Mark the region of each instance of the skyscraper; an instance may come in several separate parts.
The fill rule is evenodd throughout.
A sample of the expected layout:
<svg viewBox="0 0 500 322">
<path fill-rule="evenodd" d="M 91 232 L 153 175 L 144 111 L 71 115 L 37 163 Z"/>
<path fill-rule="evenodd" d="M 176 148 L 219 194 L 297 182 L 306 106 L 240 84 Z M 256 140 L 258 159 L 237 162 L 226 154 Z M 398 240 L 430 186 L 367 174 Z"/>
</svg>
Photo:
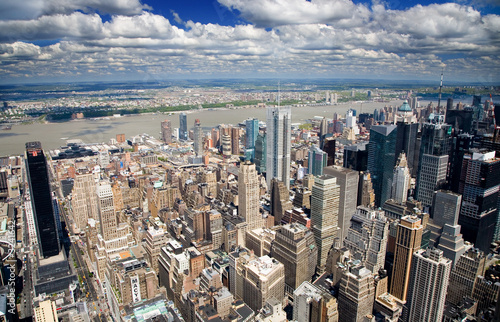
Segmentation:
<svg viewBox="0 0 500 322">
<path fill-rule="evenodd" d="M 290 155 L 291 143 L 291 107 L 267 107 L 267 129 L 266 127 L 267 142 L 266 146 L 267 150 L 266 175 L 267 186 L 270 187 L 271 178 L 277 178 L 280 180 L 289 188 L 290 180 L 290 167 L 291 159 Z"/>
<path fill-rule="evenodd" d="M 451 136 L 451 125 L 445 124 L 443 115 L 437 115 L 427 123 L 424 123 L 422 130 L 422 135 L 420 147 L 416 187 L 415 195 L 417 200 L 421 201 L 424 206 L 431 206 L 433 197 L 435 191 L 443 187 L 446 183 L 446 178 Z"/>
<path fill-rule="evenodd" d="M 451 260 L 444 257 L 441 250 L 428 248 L 427 250 L 421 249 L 416 251 L 413 256 L 410 280 L 408 291 L 407 302 L 405 306 L 407 321 L 442 321 L 442 317 L 443 313 L 446 295 L 452 264 Z"/>
<path fill-rule="evenodd" d="M 338 223 L 339 233 L 337 237 L 340 238 L 341 243 L 347 235 L 347 231 L 350 226 L 350 221 L 352 217 L 356 212 L 358 189 L 358 184 L 359 176 L 357 171 L 334 165 L 335 166 L 329 166 L 324 168 L 324 174 L 336 178 L 336 182 L 339 187 L 339 200 Z"/>
<path fill-rule="evenodd" d="M 311 214 L 312 228 L 318 249 L 317 271 L 320 273 L 324 272 L 329 251 L 333 245 L 334 239 L 338 237 L 338 220 L 340 187 L 336 182 L 336 178 L 326 175 L 315 178 L 312 189 L 311 200 Z"/>
<path fill-rule="evenodd" d="M 390 198 L 392 184 L 393 171 L 396 159 L 395 158 L 397 135 L 397 127 L 394 125 L 377 125 L 370 128 L 370 139 L 368 149 L 368 171 L 370 172 L 372 180 L 373 188 L 375 192 L 375 206 L 382 206 L 385 201 Z"/>
<path fill-rule="evenodd" d="M 472 297 L 472 294 L 475 281 L 478 276 L 484 275 L 486 258 L 483 252 L 470 246 L 464 254 L 462 254 L 454 266 L 450 275 L 450 279 L 446 298 L 446 302 L 455 305 L 459 304 L 465 296 Z"/>
<path fill-rule="evenodd" d="M 117 218 L 115 212 L 113 195 L 111 186 L 108 184 L 102 184 L 97 186 L 98 206 L 100 227 L 101 231 L 100 232 L 101 236 L 107 241 L 118 237 L 117 230 Z"/>
<path fill-rule="evenodd" d="M 172 143 L 172 131 L 170 119 L 169 121 L 168 119 L 162 122 L 161 123 L 161 127 L 162 139 L 166 144 Z"/>
<path fill-rule="evenodd" d="M 487 152 L 471 151 L 472 153 L 464 155 L 462 172 L 459 189 L 459 193 L 462 194 L 462 202 L 459 219 L 459 223 L 462 227 L 462 231 L 465 240 L 472 242 L 478 248 L 488 254 L 490 245 L 498 236 L 494 230 L 500 228 L 498 221 L 500 219 L 499 214 L 500 174 L 500 158 L 495 157 L 495 151 Z"/>
<path fill-rule="evenodd" d="M 194 150 L 195 154 L 199 157 L 203 155 L 203 130 L 199 119 L 196 119 L 194 125 Z"/>
<path fill-rule="evenodd" d="M 255 146 L 254 163 L 255 161 L 257 171 L 261 174 L 266 172 L 266 165 L 267 161 L 266 159 L 267 155 L 266 146 L 266 134 L 259 134 L 256 139 Z"/>
<path fill-rule="evenodd" d="M 394 173 L 392 183 L 391 199 L 401 204 L 406 202 L 409 188 L 410 188 L 410 181 L 411 177 L 410 172 L 407 161 L 406 156 L 403 151 L 399 156 L 397 163 L 394 169 Z"/>
<path fill-rule="evenodd" d="M 305 281 L 310 281 L 315 272 L 318 251 L 315 242 L 314 235 L 309 229 L 302 225 L 297 223 L 282 225 L 276 232 L 276 236 L 271 247 L 271 256 L 284 265 L 285 271 L 285 294 L 291 297 L 294 290 L 300 286 Z"/>
<path fill-rule="evenodd" d="M 32 209 L 36 227 L 41 257 L 48 257 L 58 255 L 61 249 L 57 228 L 56 218 L 54 212 L 51 194 L 49 177 L 47 165 L 44 153 L 40 142 L 26 142 L 26 166 L 28 182 L 31 195 Z"/>
<path fill-rule="evenodd" d="M 390 293 L 401 300 L 406 301 L 408 285 L 413 253 L 420 248 L 423 228 L 421 223 L 421 219 L 416 216 L 406 216 L 401 219 L 397 229 L 395 253 L 394 256 L 394 263 L 391 281 Z"/>
<path fill-rule="evenodd" d="M 243 217 L 248 224 L 248 230 L 252 230 L 256 228 L 260 228 L 262 225 L 262 218 L 259 211 L 259 200 L 260 196 L 258 175 L 254 164 L 249 161 L 246 161 L 240 165 L 238 179 L 239 212 L 240 216 Z"/>
<path fill-rule="evenodd" d="M 179 116 L 179 139 L 182 140 L 187 140 L 188 138 L 187 121 L 187 117 L 185 113 L 180 113 Z"/>
<path fill-rule="evenodd" d="M 409 169 L 413 176 L 416 174 L 417 169 L 414 163 L 415 159 L 415 153 L 417 137 L 418 128 L 418 124 L 415 117 L 414 118 L 412 109 L 406 101 L 398 108 L 397 127 L 397 136 L 395 156 L 399 156 L 401 152 L 405 153 Z"/>
<path fill-rule="evenodd" d="M 385 259 L 387 243 L 389 234 L 389 223 L 386 218 L 383 210 L 374 210 L 361 206 L 358 207 L 355 215 L 351 219 L 351 225 L 346 233 L 346 237 L 343 241 L 344 245 L 351 253 L 354 258 L 360 260 L 365 267 L 370 270 L 373 274 L 377 274 L 379 270 L 383 268 Z"/>
<path fill-rule="evenodd" d="M 245 122 L 246 126 L 245 145 L 245 149 L 254 149 L 255 147 L 255 142 L 259 133 L 259 120 L 255 118 L 251 119 L 247 119 Z"/>
<path fill-rule="evenodd" d="M 294 291 L 293 308 L 293 321 L 302 322 L 338 322 L 338 307 L 336 298 L 331 295 L 326 289 L 317 286 L 308 282 L 304 282 Z"/>
<path fill-rule="evenodd" d="M 319 176 L 323 174 L 323 169 L 327 164 L 327 154 L 316 146 L 311 146 L 308 157 L 308 167 L 309 173 L 315 175 L 315 176 Z"/>
<path fill-rule="evenodd" d="M 232 155 L 239 155 L 240 153 L 240 129 L 237 127 L 233 127 L 231 130 L 231 145 Z"/>
<path fill-rule="evenodd" d="M 88 219 L 97 219 L 98 210 L 97 209 L 97 203 L 96 184 L 94 174 L 90 172 L 80 172 L 76 174 L 72 194 L 72 200 L 73 216 L 76 225 L 82 232 L 87 225 Z"/>
<path fill-rule="evenodd" d="M 357 266 L 345 272 L 341 278 L 339 290 L 338 301 L 339 321 L 364 321 L 365 317 L 372 314 L 375 297 L 375 292 L 374 279 L 372 274 L 369 270 L 362 266 Z"/>
<path fill-rule="evenodd" d="M 275 225 L 280 225 L 283 216 L 285 211 L 293 209 L 293 205 L 289 197 L 289 191 L 286 187 L 285 184 L 276 178 L 271 179 L 271 187 L 269 187 L 271 194 L 271 213 L 274 217 Z"/>
</svg>

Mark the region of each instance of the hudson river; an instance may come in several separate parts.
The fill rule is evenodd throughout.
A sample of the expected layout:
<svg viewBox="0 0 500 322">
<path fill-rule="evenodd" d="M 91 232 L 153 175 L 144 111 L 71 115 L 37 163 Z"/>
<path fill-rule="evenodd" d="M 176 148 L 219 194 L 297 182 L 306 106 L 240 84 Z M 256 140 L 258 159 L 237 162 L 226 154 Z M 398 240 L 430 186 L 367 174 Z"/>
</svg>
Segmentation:
<svg viewBox="0 0 500 322">
<path fill-rule="evenodd" d="M 170 119 L 174 128 L 179 126 L 179 119 L 178 114 L 167 115 L 163 114 L 143 114 L 130 116 L 104 119 L 85 119 L 59 123 L 37 123 L 25 125 L 14 125 L 11 130 L 0 131 L 0 156 L 24 154 L 25 142 L 34 141 L 40 141 L 44 149 L 48 150 L 55 149 L 65 144 L 65 139 L 80 139 L 86 143 L 108 143 L 110 139 L 121 133 L 125 134 L 127 138 L 139 134 L 146 133 L 159 138 L 161 120 Z M 188 128 L 192 127 L 196 118 L 200 119 L 202 127 L 206 129 L 222 124 L 236 124 L 248 118 L 254 117 L 265 122 L 266 118 L 266 108 L 247 108 L 245 109 L 229 109 L 195 110 L 187 111 Z M 349 108 L 355 109 L 358 115 L 362 113 L 372 113 L 375 108 L 379 109 L 385 106 L 400 106 L 403 102 L 398 100 L 387 103 L 372 102 L 356 103 L 351 102 L 332 106 L 322 106 L 292 107 L 292 123 L 301 123 L 315 116 L 323 116 L 331 119 L 334 113 L 338 113 L 343 117 Z"/>
</svg>

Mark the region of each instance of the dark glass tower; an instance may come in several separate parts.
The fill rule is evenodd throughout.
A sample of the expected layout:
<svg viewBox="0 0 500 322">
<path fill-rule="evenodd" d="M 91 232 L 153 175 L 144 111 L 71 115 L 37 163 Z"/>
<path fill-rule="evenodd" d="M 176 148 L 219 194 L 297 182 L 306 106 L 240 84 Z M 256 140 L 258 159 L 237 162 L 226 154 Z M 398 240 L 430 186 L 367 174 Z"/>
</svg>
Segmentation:
<svg viewBox="0 0 500 322">
<path fill-rule="evenodd" d="M 376 206 L 382 206 L 390 196 L 392 185 L 393 171 L 396 160 L 395 151 L 396 151 L 397 131 L 397 125 L 379 125 L 371 127 L 370 132 L 370 139 L 368 147 L 368 170 L 371 175 L 373 188 L 375 192 L 375 202 Z"/>
<path fill-rule="evenodd" d="M 38 240 L 40 251 L 42 257 L 48 257 L 58 255 L 60 251 L 60 245 L 56 220 L 53 207 L 53 203 L 51 195 L 47 165 L 45 157 L 40 142 L 28 142 L 26 145 L 26 162 L 27 176 L 31 194 L 31 200 L 33 207 L 33 212 L 35 223 L 37 230 Z"/>
<path fill-rule="evenodd" d="M 179 116 L 179 139 L 182 140 L 186 140 L 188 139 L 187 122 L 187 115 L 184 113 L 180 113 Z"/>
</svg>

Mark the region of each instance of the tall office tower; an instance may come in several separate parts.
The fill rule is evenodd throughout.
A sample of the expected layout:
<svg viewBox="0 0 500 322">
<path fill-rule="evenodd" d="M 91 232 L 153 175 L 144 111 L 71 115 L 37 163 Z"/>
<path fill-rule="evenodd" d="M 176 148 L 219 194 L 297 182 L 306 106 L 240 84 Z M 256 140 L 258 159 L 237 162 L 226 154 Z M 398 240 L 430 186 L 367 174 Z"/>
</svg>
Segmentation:
<svg viewBox="0 0 500 322">
<path fill-rule="evenodd" d="M 345 271 L 341 278 L 338 296 L 338 301 L 339 321 L 355 321 L 359 322 L 364 321 L 366 317 L 372 314 L 375 295 L 374 279 L 372 274 L 369 270 L 362 266 L 356 266 L 349 271 Z"/>
<path fill-rule="evenodd" d="M 284 296 L 285 274 L 284 269 L 284 265 L 276 260 L 266 255 L 250 261 L 243 265 L 244 267 L 242 271 L 241 270 L 243 291 L 242 298 L 246 304 L 255 311 L 260 310 L 269 299 L 273 298 L 281 300 Z"/>
<path fill-rule="evenodd" d="M 235 155 L 239 155 L 240 153 L 240 132 L 239 128 L 235 127 L 234 126 L 231 130 L 231 146 L 232 154 Z"/>
<path fill-rule="evenodd" d="M 238 176 L 238 185 L 239 207 L 239 215 L 244 218 L 248 225 L 248 230 L 252 230 L 257 228 L 261 228 L 262 224 L 262 217 L 259 211 L 259 201 L 260 195 L 258 175 L 254 164 L 249 161 L 240 164 Z"/>
<path fill-rule="evenodd" d="M 203 154 L 203 130 L 199 119 L 196 119 L 194 125 L 194 151 L 197 157 L 204 155 Z"/>
<path fill-rule="evenodd" d="M 293 293 L 293 321 L 302 322 L 338 322 L 338 307 L 336 298 L 331 295 L 326 289 L 317 286 L 307 281 L 301 284 Z"/>
<path fill-rule="evenodd" d="M 255 154 L 254 161 L 256 165 L 256 168 L 259 174 L 265 173 L 266 171 L 266 158 L 267 154 L 266 149 L 266 134 L 258 134 L 258 135 L 255 142 Z"/>
<path fill-rule="evenodd" d="M 314 175 L 317 176 L 321 176 L 323 173 L 323 169 L 327 164 L 327 154 L 316 146 L 312 145 L 309 151 L 308 158 L 308 167 L 309 173 Z"/>
<path fill-rule="evenodd" d="M 324 140 L 326 135 L 328 132 L 328 122 L 326 118 L 323 118 L 320 123 L 319 139 L 320 141 L 320 148 L 322 148 L 324 144 Z"/>
<path fill-rule="evenodd" d="M 103 238 L 107 241 L 113 239 L 117 237 L 117 218 L 115 213 L 113 197 L 112 189 L 111 185 L 107 184 L 101 184 L 96 189 L 97 193 L 98 205 L 100 228 L 100 233 Z"/>
<path fill-rule="evenodd" d="M 471 151 L 471 154 L 466 154 L 463 159 L 463 165 L 459 189 L 458 193 L 462 194 L 462 204 L 458 223 L 462 226 L 462 231 L 465 240 L 474 243 L 475 247 L 489 254 L 490 244 L 496 239 L 498 239 L 495 229 L 500 227 L 498 222 L 499 218 L 499 201 L 500 179 L 500 158 L 495 157 L 495 152 L 477 152 Z"/>
<path fill-rule="evenodd" d="M 283 225 L 277 229 L 276 235 L 271 247 L 271 256 L 284 265 L 285 271 L 285 294 L 291 297 L 293 296 L 293 291 L 301 285 L 305 281 L 310 281 L 315 272 L 318 253 L 313 233 L 309 229 L 302 225 L 297 223 Z"/>
<path fill-rule="evenodd" d="M 317 270 L 320 274 L 324 272 L 329 251 L 333 245 L 334 239 L 338 237 L 338 222 L 339 204 L 340 186 L 336 183 L 337 179 L 328 175 L 325 175 L 315 178 L 312 189 L 311 200 L 311 214 L 312 230 L 314 234 L 318 251 Z"/>
<path fill-rule="evenodd" d="M 353 129 L 354 134 L 359 134 L 359 128 L 357 124 L 356 115 L 355 110 L 349 109 L 346 114 L 346 128 Z"/>
<path fill-rule="evenodd" d="M 447 291 L 446 302 L 456 306 L 462 301 L 463 297 L 467 297 L 471 298 L 476 277 L 483 275 L 485 270 L 485 256 L 483 252 L 471 246 L 468 246 L 468 250 L 463 254 L 460 257 L 451 271 L 448 289 Z"/>
<path fill-rule="evenodd" d="M 357 206 L 374 207 L 375 203 L 375 194 L 373 188 L 371 177 L 370 173 L 367 173 L 360 170 L 359 175 L 358 191 Z"/>
<path fill-rule="evenodd" d="M 335 152 L 336 144 L 336 140 L 332 137 L 328 137 L 324 140 L 322 149 L 327 155 L 327 166 L 335 165 L 335 157 L 336 153 Z"/>
<path fill-rule="evenodd" d="M 159 270 L 159 264 L 158 259 L 161 253 L 161 249 L 168 241 L 168 232 L 161 229 L 157 229 L 150 227 L 147 231 L 145 235 L 146 242 L 144 247 L 146 252 L 150 267 L 158 274 Z"/>
<path fill-rule="evenodd" d="M 214 147 L 219 147 L 220 145 L 220 133 L 218 129 L 219 128 L 212 128 L 211 133 L 211 137 L 213 144 Z"/>
<path fill-rule="evenodd" d="M 274 216 L 275 225 L 280 225 L 283 216 L 285 211 L 293 209 L 293 205 L 289 197 L 289 191 L 286 187 L 284 183 L 274 177 L 271 181 L 271 186 L 269 187 L 271 192 L 271 215 Z"/>
<path fill-rule="evenodd" d="M 401 300 L 406 301 L 407 292 L 411 266 L 413 253 L 419 249 L 421 244 L 423 227 L 421 223 L 421 219 L 416 216 L 406 216 L 401 218 L 400 222 L 397 229 L 396 242 L 394 257 L 394 262 L 391 280 L 390 293 Z"/>
<path fill-rule="evenodd" d="M 163 141 L 168 144 L 171 143 L 172 143 L 172 129 L 170 119 L 169 121 L 168 119 L 162 122 L 161 123 L 161 132 Z"/>
<path fill-rule="evenodd" d="M 451 133 L 452 129 L 451 125 L 445 124 L 443 115 L 437 115 L 429 122 L 423 124 L 419 156 L 416 188 L 415 195 L 417 200 L 421 201 L 424 206 L 431 206 L 434 193 L 438 189 L 443 188 L 446 183 L 446 178 L 451 139 Z"/>
<path fill-rule="evenodd" d="M 78 172 L 75 177 L 72 194 L 72 198 L 73 218 L 76 225 L 82 232 L 87 225 L 88 219 L 97 219 L 98 215 L 97 203 L 96 186 L 95 178 L 93 173 L 87 171 L 85 172 Z"/>
<path fill-rule="evenodd" d="M 453 103 L 453 98 L 451 97 L 450 96 L 447 100 L 447 104 L 446 111 L 451 110 L 455 109 L 454 108 Z"/>
<path fill-rule="evenodd" d="M 351 225 L 347 232 L 346 237 L 343 241 L 344 246 L 351 252 L 353 258 L 361 261 L 364 266 L 374 274 L 377 274 L 379 270 L 383 268 L 385 259 L 387 243 L 389 234 L 389 223 L 382 210 L 374 210 L 360 205 L 351 220 Z"/>
<path fill-rule="evenodd" d="M 459 190 L 461 176 L 463 164 L 462 163 L 464 155 L 471 149 L 473 148 L 474 140 L 474 135 L 466 133 L 462 133 L 453 137 L 452 148 L 450 155 L 450 164 L 448 176 L 448 189 L 454 192 L 458 192 Z M 494 148 L 489 151 L 495 150 Z"/>
<path fill-rule="evenodd" d="M 411 176 L 407 161 L 406 156 L 403 151 L 399 156 L 397 163 L 394 169 L 392 184 L 391 199 L 401 204 L 406 202 L 409 188 L 410 188 L 410 182 Z"/>
<path fill-rule="evenodd" d="M 500 269 L 499 264 L 493 264 L 487 268 L 483 276 L 477 276 L 474 284 L 472 294 L 472 298 L 477 301 L 477 310 L 478 312 L 487 310 L 494 307 L 496 301 L 497 303 L 500 296 L 500 283 L 498 282 L 500 279 Z"/>
<path fill-rule="evenodd" d="M 182 140 L 187 140 L 188 138 L 187 119 L 187 115 L 184 113 L 180 113 L 179 116 L 179 139 Z"/>
<path fill-rule="evenodd" d="M 417 169 L 415 162 L 415 154 L 417 138 L 418 126 L 419 126 L 416 119 L 413 115 L 412 110 L 406 102 L 398 109 L 397 133 L 397 137 L 395 155 L 398 156 L 403 152 L 405 153 L 410 170 L 412 175 L 416 175 Z"/>
<path fill-rule="evenodd" d="M 340 190 L 339 201 L 338 222 L 339 232 L 338 237 L 341 242 L 345 239 L 348 230 L 350 226 L 350 222 L 352 217 L 356 211 L 357 203 L 358 184 L 359 176 L 357 171 L 338 166 L 329 166 L 324 168 L 324 174 L 336 178 L 336 182 Z"/>
<path fill-rule="evenodd" d="M 289 190 L 290 178 L 290 166 L 291 160 L 290 156 L 291 142 L 291 107 L 267 107 L 267 126 L 266 130 L 267 142 L 266 146 L 267 150 L 266 171 L 266 179 L 268 187 L 270 187 L 270 183 L 273 178 L 277 178 L 283 182 Z"/>
<path fill-rule="evenodd" d="M 428 248 L 427 250 L 421 249 L 416 251 L 413 255 L 412 265 L 407 300 L 405 308 L 407 318 L 406 321 L 442 321 L 442 317 L 444 308 L 446 295 L 452 264 L 451 260 L 444 257 L 441 250 Z"/>
<path fill-rule="evenodd" d="M 375 192 L 375 206 L 382 206 L 386 200 L 390 198 L 392 183 L 393 171 L 396 159 L 395 152 L 397 136 L 397 127 L 394 125 L 377 125 L 370 128 L 370 139 L 368 147 L 368 164 L 367 168 L 371 175 L 373 187 Z"/>
<path fill-rule="evenodd" d="M 448 191 L 440 190 L 435 193 L 433 204 L 434 217 L 432 221 L 432 224 L 438 227 L 442 227 L 442 231 L 439 238 L 438 248 L 442 250 L 445 257 L 452 260 L 453 265 L 455 265 L 459 258 L 466 250 L 466 246 L 460 232 L 461 227 L 458 223 L 460 207 L 462 196 L 458 194 Z"/>
<path fill-rule="evenodd" d="M 363 142 L 344 147 L 343 167 L 348 168 L 358 171 L 366 171 L 368 163 L 368 142 Z"/>
<path fill-rule="evenodd" d="M 44 153 L 40 142 L 26 142 L 26 163 L 27 177 L 31 195 L 32 210 L 36 228 L 41 257 L 48 257 L 58 255 L 61 249 L 58 233 L 56 219 L 53 207 L 50 185 L 48 169 Z"/>
<path fill-rule="evenodd" d="M 255 142 L 259 133 L 259 120 L 255 118 L 251 119 L 248 119 L 245 121 L 246 127 L 245 143 L 245 147 L 248 149 L 255 148 Z"/>
</svg>

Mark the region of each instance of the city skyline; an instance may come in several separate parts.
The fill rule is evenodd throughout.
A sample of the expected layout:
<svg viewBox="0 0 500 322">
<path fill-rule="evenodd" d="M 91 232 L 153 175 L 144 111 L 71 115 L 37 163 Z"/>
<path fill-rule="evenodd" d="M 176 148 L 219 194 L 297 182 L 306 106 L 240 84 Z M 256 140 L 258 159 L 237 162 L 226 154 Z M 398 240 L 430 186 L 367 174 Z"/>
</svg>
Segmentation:
<svg viewBox="0 0 500 322">
<path fill-rule="evenodd" d="M 123 1 L 83 0 L 34 0 L 23 2 L 8 0 L 0 3 L 0 82 L 4 84 L 44 82 L 116 80 L 156 81 L 168 79 L 279 77 L 412 79 L 419 80 L 437 79 L 443 69 L 448 81 L 467 81 L 486 84 L 498 81 L 500 64 L 496 53 L 500 51 L 499 42 L 500 7 L 493 1 L 484 0 L 458 1 L 454 3 L 419 1 L 366 2 L 341 0 L 337 1 L 218 0 L 214 2 L 138 0 Z"/>
</svg>

